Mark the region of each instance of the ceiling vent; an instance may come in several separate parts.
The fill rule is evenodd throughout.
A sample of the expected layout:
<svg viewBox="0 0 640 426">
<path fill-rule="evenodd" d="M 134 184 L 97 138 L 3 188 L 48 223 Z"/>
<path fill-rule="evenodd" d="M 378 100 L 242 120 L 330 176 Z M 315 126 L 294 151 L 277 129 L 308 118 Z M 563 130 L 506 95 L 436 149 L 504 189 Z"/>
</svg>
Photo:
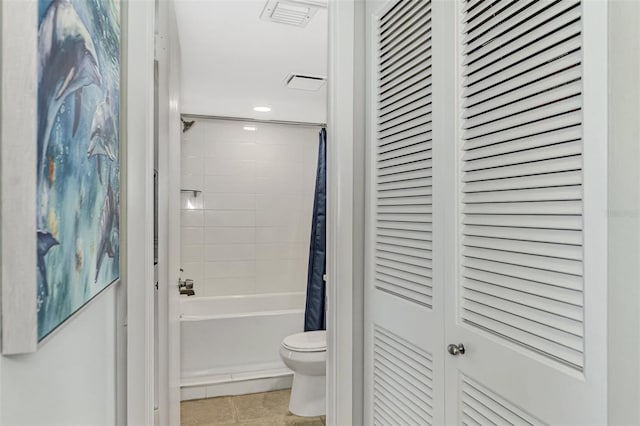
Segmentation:
<svg viewBox="0 0 640 426">
<path fill-rule="evenodd" d="M 301 27 L 305 27 L 320 7 L 327 7 L 326 1 L 298 0 L 269 0 L 260 16 L 260 19 L 273 22 Z"/>
<path fill-rule="evenodd" d="M 288 88 L 300 90 L 312 91 L 316 91 L 325 85 L 326 79 L 325 77 L 303 75 L 299 74 L 289 74 L 285 80 L 285 83 Z"/>
</svg>

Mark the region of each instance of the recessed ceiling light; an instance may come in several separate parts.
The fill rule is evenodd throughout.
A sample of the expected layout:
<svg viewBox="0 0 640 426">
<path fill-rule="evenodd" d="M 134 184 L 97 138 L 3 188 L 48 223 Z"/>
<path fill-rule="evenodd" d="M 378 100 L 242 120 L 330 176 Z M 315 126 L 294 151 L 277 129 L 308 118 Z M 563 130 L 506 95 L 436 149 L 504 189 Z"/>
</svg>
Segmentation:
<svg viewBox="0 0 640 426">
<path fill-rule="evenodd" d="M 244 125 L 243 130 L 248 131 L 252 131 L 250 132 L 257 131 L 257 127 L 253 126 L 245 126 Z"/>
<path fill-rule="evenodd" d="M 271 111 L 271 108 L 266 106 L 257 106 L 252 109 L 257 112 L 267 112 Z"/>
</svg>

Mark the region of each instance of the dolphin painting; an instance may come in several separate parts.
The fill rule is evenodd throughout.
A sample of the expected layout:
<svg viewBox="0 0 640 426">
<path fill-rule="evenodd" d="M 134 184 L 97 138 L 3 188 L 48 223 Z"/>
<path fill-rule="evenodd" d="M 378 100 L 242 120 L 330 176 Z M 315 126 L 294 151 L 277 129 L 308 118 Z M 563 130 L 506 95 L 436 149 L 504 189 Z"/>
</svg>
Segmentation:
<svg viewBox="0 0 640 426">
<path fill-rule="evenodd" d="M 115 257 L 115 254 L 112 243 L 112 234 L 117 221 L 117 209 L 115 195 L 112 189 L 110 178 L 105 199 L 100 219 L 99 238 L 100 243 L 99 243 L 96 261 L 96 267 L 95 282 L 97 283 L 100 270 L 105 254 L 111 258 Z"/>
<path fill-rule="evenodd" d="M 51 248 L 59 244 L 59 242 L 53 237 L 51 233 L 44 231 L 37 231 L 37 262 L 38 270 L 41 276 L 42 288 L 38 288 L 38 293 L 43 295 L 44 298 L 48 297 L 49 291 L 45 261 L 44 258 Z"/>
<path fill-rule="evenodd" d="M 87 152 L 87 158 L 96 157 L 97 163 L 98 176 L 101 184 L 103 183 L 101 158 L 106 157 L 111 161 L 116 160 L 115 148 L 118 142 L 118 132 L 115 119 L 113 115 L 109 94 L 104 101 L 99 104 L 96 108 L 92 122 L 90 136 L 90 145 Z"/>
<path fill-rule="evenodd" d="M 100 72 L 95 46 L 87 29 L 70 0 L 53 0 L 47 10 L 39 28 L 38 41 L 39 60 L 38 69 L 39 92 L 38 97 L 38 144 L 39 152 L 38 179 L 39 185 L 43 185 L 47 162 L 46 155 L 53 123 L 63 103 L 69 95 L 74 94 L 74 115 L 72 132 L 75 137 L 81 113 L 83 88 L 91 85 L 102 86 L 102 76 Z M 38 188 L 38 212 L 42 210 L 41 199 L 42 186 Z M 42 227 L 44 219 L 40 213 L 38 217 L 39 226 Z"/>
</svg>

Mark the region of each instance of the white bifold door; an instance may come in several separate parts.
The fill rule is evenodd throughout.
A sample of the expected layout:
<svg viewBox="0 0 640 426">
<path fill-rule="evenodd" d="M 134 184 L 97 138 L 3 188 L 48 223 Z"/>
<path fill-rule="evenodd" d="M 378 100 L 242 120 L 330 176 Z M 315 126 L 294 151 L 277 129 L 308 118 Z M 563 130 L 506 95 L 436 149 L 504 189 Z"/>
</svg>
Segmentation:
<svg viewBox="0 0 640 426">
<path fill-rule="evenodd" d="M 606 202 L 606 118 L 606 0 L 395 0 L 367 2 L 368 118 L 365 338 L 365 425 L 603 425 L 607 423 L 606 388 Z"/>
<path fill-rule="evenodd" d="M 365 359 L 365 424 L 435 424 L 443 422 L 444 385 L 443 318 L 443 269 L 434 267 L 438 262 L 434 236 L 438 222 L 434 209 L 434 165 L 438 160 L 434 154 L 433 5 L 428 1 L 398 1 L 382 5 L 370 29 L 370 134 L 368 146 L 368 191 L 366 243 L 368 268 L 366 272 L 365 309 Z"/>
</svg>

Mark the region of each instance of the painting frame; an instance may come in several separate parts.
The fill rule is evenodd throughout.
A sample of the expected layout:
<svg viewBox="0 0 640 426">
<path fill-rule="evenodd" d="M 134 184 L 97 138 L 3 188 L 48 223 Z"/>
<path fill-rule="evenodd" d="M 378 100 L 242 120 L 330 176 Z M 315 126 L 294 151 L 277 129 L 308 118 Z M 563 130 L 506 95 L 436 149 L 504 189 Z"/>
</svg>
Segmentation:
<svg viewBox="0 0 640 426">
<path fill-rule="evenodd" d="M 0 281 L 2 320 L 2 354 L 9 355 L 33 352 L 37 350 L 36 261 L 36 238 L 24 238 L 31 235 L 35 218 L 35 173 L 25 173 L 25 170 L 35 170 L 37 133 L 34 120 L 37 113 L 37 67 L 35 49 L 37 42 L 37 5 L 35 1 L 25 2 L 0 2 L 0 74 L 2 84 L 0 90 L 0 202 Z M 25 55 L 23 46 L 34 46 L 34 55 Z"/>
</svg>

